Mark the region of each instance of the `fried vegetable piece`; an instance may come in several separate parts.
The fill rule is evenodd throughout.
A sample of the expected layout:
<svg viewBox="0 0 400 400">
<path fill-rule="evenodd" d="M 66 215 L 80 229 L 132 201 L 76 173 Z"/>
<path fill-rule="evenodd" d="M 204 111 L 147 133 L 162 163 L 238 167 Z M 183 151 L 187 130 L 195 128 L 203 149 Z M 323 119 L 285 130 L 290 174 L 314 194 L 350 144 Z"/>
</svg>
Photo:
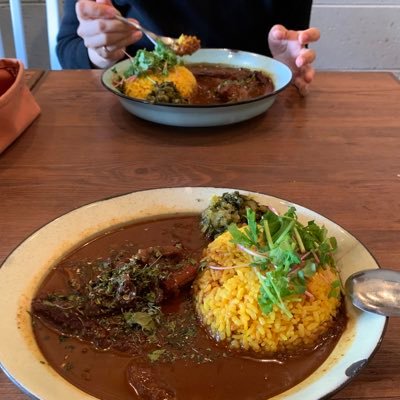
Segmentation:
<svg viewBox="0 0 400 400">
<path fill-rule="evenodd" d="M 268 207 L 259 204 L 248 196 L 242 195 L 237 191 L 230 193 L 225 193 L 221 196 L 214 196 L 211 201 L 209 206 L 202 212 L 200 225 L 202 231 L 208 239 L 212 239 L 216 237 L 227 230 L 228 226 L 232 223 L 239 224 L 246 223 L 246 208 L 250 208 L 256 212 L 256 220 L 259 220 L 264 213 L 268 211 Z"/>
<path fill-rule="evenodd" d="M 173 49 L 175 53 L 179 56 L 187 55 L 191 55 L 201 47 L 201 43 L 199 39 L 195 36 L 194 36 L 182 34 L 180 36 L 174 44 Z"/>
</svg>

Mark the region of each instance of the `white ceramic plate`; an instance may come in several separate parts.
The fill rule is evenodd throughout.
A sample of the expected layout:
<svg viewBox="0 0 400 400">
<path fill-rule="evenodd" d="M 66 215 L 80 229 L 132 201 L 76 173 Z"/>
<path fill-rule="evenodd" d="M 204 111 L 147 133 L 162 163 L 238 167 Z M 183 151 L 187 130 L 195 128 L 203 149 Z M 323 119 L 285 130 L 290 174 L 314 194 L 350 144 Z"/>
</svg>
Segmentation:
<svg viewBox="0 0 400 400">
<path fill-rule="evenodd" d="M 244 67 L 256 70 L 262 70 L 268 73 L 273 80 L 275 87 L 274 92 L 251 100 L 234 103 L 208 106 L 194 105 L 170 105 L 152 104 L 146 101 L 129 97 L 118 91 L 112 84 L 114 67 L 120 73 L 126 71 L 130 64 L 130 60 L 121 61 L 105 71 L 102 76 L 102 83 L 110 91 L 118 96 L 123 107 L 133 114 L 144 119 L 161 124 L 188 127 L 203 127 L 232 124 L 252 118 L 266 111 L 273 103 L 277 94 L 289 84 L 292 78 L 291 70 L 281 62 L 265 56 L 247 52 L 224 49 L 200 49 L 192 55 L 183 57 L 185 63 L 196 63 L 203 62 L 224 64 L 239 67 Z"/>
<path fill-rule="evenodd" d="M 31 301 L 37 289 L 50 269 L 68 253 L 102 233 L 130 223 L 151 217 L 183 213 L 200 213 L 208 204 L 211 197 L 234 189 L 188 187 L 186 188 L 171 188 L 142 191 L 96 202 L 77 209 L 51 222 L 31 235 L 10 254 L 0 269 L 0 314 L 1 318 L 0 341 L 0 361 L 2 369 L 21 389 L 35 398 L 43 400 L 87 400 L 95 398 L 76 388 L 62 378 L 49 366 L 45 363 L 33 337 L 29 313 Z M 304 381 L 273 399 L 300 400 L 314 400 L 323 398 L 338 390 L 356 375 L 374 353 L 382 338 L 387 321 L 385 317 L 359 311 L 348 302 L 347 307 L 349 318 L 348 326 L 333 352 L 319 369 Z M 272 206 L 282 213 L 293 204 L 301 221 L 315 220 L 319 224 L 325 225 L 330 235 L 337 238 L 339 250 L 336 256 L 343 281 L 351 274 L 363 268 L 378 268 L 377 263 L 365 247 L 353 236 L 331 221 L 316 213 L 298 205 L 270 196 L 242 191 L 243 194 L 249 194 L 261 203 Z"/>
</svg>

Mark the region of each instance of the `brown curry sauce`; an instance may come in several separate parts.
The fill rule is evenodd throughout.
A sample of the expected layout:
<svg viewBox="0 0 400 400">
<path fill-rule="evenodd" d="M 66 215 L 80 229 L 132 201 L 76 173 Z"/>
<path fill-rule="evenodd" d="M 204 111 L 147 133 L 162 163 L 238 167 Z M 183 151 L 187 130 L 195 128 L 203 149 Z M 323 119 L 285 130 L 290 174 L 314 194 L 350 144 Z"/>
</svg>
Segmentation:
<svg viewBox="0 0 400 400">
<path fill-rule="evenodd" d="M 231 103 L 250 100 L 270 93 L 274 91 L 274 84 L 271 78 L 265 72 L 241 67 L 234 67 L 222 64 L 200 63 L 196 64 L 187 64 L 187 68 L 192 72 L 196 79 L 197 83 L 197 88 L 195 92 L 189 99 L 189 104 L 204 105 L 220 104 Z"/>
<path fill-rule="evenodd" d="M 61 335 L 37 318 L 33 318 L 33 327 L 37 342 L 48 363 L 65 379 L 82 390 L 102 400 L 155 399 L 165 399 L 220 400 L 265 399 L 282 392 L 302 381 L 320 366 L 332 351 L 346 325 L 346 317 L 343 309 L 333 329 L 321 339 L 321 343 L 313 349 L 301 350 L 296 354 L 262 355 L 228 350 L 225 345 L 214 341 L 196 319 L 191 298 L 190 286 L 162 304 L 162 311 L 166 322 L 174 328 L 164 332 L 158 344 L 151 338 L 138 338 L 141 344 L 135 352 L 131 347 L 127 352 L 97 349 L 86 341 Z M 123 247 L 145 248 L 150 246 L 180 243 L 189 251 L 191 257 L 199 259 L 206 243 L 200 232 L 198 216 L 178 216 L 167 219 L 145 222 L 129 226 L 96 239 L 71 254 L 52 270 L 41 286 L 37 296 L 56 291 L 66 291 L 67 281 L 63 267 L 86 260 L 105 259 Z M 151 387 L 139 396 L 130 383 L 130 373 L 135 373 L 134 381 L 143 380 L 140 384 Z"/>
</svg>

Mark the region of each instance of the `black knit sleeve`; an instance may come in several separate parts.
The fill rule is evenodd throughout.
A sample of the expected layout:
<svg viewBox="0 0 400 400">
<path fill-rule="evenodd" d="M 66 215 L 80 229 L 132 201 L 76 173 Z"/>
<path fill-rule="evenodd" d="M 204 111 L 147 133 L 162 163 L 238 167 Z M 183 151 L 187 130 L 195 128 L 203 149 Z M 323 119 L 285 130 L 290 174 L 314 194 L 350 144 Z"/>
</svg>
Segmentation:
<svg viewBox="0 0 400 400">
<path fill-rule="evenodd" d="M 62 68 L 67 69 L 88 69 L 92 67 L 88 55 L 87 49 L 84 44 L 83 39 L 77 35 L 77 31 L 79 24 L 75 10 L 75 6 L 76 0 L 64 0 L 64 12 L 59 32 L 57 38 L 57 42 L 56 51 Z"/>
<path fill-rule="evenodd" d="M 222 24 L 217 14 L 210 14 L 203 0 L 192 0 L 188 9 L 173 1 L 160 3 L 155 0 L 114 0 L 114 5 L 126 16 L 136 18 L 145 26 L 153 29 L 157 32 L 174 35 L 184 32 L 192 33 L 199 37 L 209 47 L 228 47 L 257 52 L 262 54 L 266 52 L 265 33 L 275 24 L 283 24 L 287 29 L 302 30 L 309 27 L 312 4 L 312 0 L 260 0 L 247 7 L 248 16 L 242 12 L 244 1 L 238 1 L 234 9 L 231 0 L 221 0 L 220 9 L 226 10 L 225 2 L 235 12 L 229 20 L 239 20 L 243 28 L 241 33 L 237 31 L 236 24 Z M 58 37 L 57 52 L 62 68 L 92 68 L 83 40 L 77 34 L 78 22 L 75 11 L 76 0 L 64 0 L 64 15 Z M 134 54 L 138 48 L 146 47 L 149 43 L 143 40 L 128 48 L 128 54 Z M 165 8 L 168 4 L 175 4 L 175 11 L 166 18 L 162 8 L 163 4 Z M 253 38 L 252 42 L 247 41 L 249 36 Z M 176 33 L 171 28 L 177 27 Z M 242 32 L 248 32 L 247 37 Z M 197 26 L 197 30 L 193 29 Z"/>
<path fill-rule="evenodd" d="M 279 23 L 283 25 L 288 29 L 297 30 L 303 30 L 309 28 L 312 6 L 312 0 L 288 0 L 286 1 L 278 1 L 274 2 L 273 11 L 275 20 Z"/>
</svg>

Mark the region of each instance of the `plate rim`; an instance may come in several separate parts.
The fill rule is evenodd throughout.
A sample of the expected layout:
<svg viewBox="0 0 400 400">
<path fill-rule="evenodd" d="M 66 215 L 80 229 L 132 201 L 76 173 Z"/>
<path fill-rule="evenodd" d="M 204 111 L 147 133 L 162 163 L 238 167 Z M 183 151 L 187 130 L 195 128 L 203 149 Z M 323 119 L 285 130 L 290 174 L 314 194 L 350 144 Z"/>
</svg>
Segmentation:
<svg viewBox="0 0 400 400">
<path fill-rule="evenodd" d="M 119 61 L 112 66 L 104 70 L 101 75 L 101 83 L 107 90 L 123 99 L 131 101 L 137 104 L 158 107 L 163 107 L 193 110 L 194 109 L 222 108 L 239 106 L 264 100 L 275 96 L 289 86 L 293 78 L 293 73 L 287 65 L 280 61 L 265 55 L 252 52 L 231 49 L 229 48 L 204 48 L 197 51 L 206 50 L 227 52 L 247 54 L 251 56 L 265 58 L 285 69 L 289 74 L 290 79 L 278 89 L 264 95 L 253 98 L 232 103 L 212 104 L 182 104 L 160 103 L 152 103 L 144 99 L 141 99 L 128 96 L 109 86 L 105 81 L 105 76 L 111 72 L 117 65 L 128 63 L 129 59 L 124 59 Z"/>
<path fill-rule="evenodd" d="M 265 193 L 238 188 L 229 188 L 206 186 L 173 186 L 169 187 L 160 187 L 156 188 L 140 189 L 116 195 L 111 195 L 76 207 L 54 218 L 32 232 L 28 236 L 15 246 L 3 261 L 0 266 L 0 277 L 2 276 L 3 266 L 8 265 L 11 258 L 26 242 L 32 239 L 39 231 L 44 230 L 50 225 L 63 218 L 87 207 L 99 205 L 99 204 L 147 192 L 161 193 L 164 191 L 177 191 L 188 190 L 201 192 L 206 191 L 212 192 L 214 191 L 223 192 L 236 190 L 244 194 L 258 196 L 266 200 L 269 198 L 281 203 L 283 202 L 285 207 L 291 205 L 299 207 L 308 212 L 328 221 L 335 226 L 341 229 L 344 234 L 349 236 L 366 251 L 373 260 L 378 268 L 380 268 L 379 263 L 369 249 L 354 235 L 348 230 L 322 214 L 306 207 L 299 203 L 295 203 L 286 199 Z M 378 350 L 383 340 L 387 327 L 388 321 L 388 317 L 379 316 L 378 318 L 384 322 L 380 335 L 374 346 L 373 350 L 368 356 L 363 365 L 351 376 L 347 378 L 332 390 L 317 399 L 324 399 L 329 398 L 333 394 L 339 391 L 360 373 L 373 357 Z M 23 383 L 13 377 L 12 373 L 7 368 L 0 358 L 0 367 L 11 381 L 21 390 L 27 394 L 39 400 Z M 279 395 L 272 397 L 275 399 L 281 398 L 287 391 Z M 94 399 L 96 398 L 82 391 L 88 398 Z M 62 255 L 64 256 L 73 249 L 71 248 Z M 166 215 L 158 213 L 152 216 Z M 129 224 L 128 219 L 123 224 Z M 99 230 L 97 235 L 102 234 Z M 140 220 L 136 217 L 136 221 Z M 0 302 L 2 298 L 0 294 Z"/>
</svg>

